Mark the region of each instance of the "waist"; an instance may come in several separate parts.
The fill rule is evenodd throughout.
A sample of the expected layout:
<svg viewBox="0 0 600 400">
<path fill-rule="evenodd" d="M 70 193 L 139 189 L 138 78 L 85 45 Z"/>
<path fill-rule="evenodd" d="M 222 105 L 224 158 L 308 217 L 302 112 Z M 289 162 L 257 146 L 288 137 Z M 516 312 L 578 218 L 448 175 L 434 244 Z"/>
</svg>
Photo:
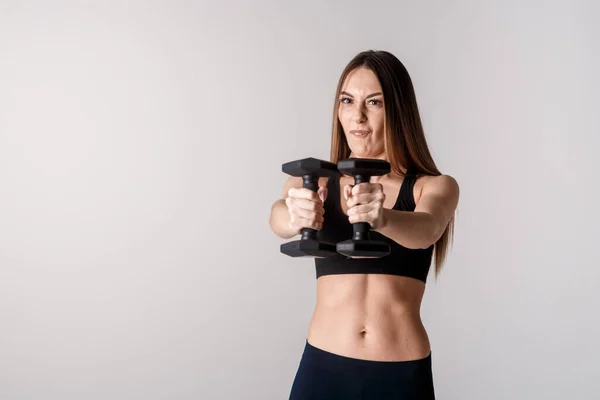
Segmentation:
<svg viewBox="0 0 600 400">
<path fill-rule="evenodd" d="M 418 313 L 396 313 L 382 310 L 378 313 L 360 313 L 349 310 L 334 312 L 324 307 L 317 307 L 310 322 L 307 339 L 312 345 L 329 352 L 353 358 L 377 361 L 404 361 L 421 359 L 427 356 L 431 350 L 428 336 Z"/>
<path fill-rule="evenodd" d="M 388 361 L 414 360 L 426 357 L 431 352 L 428 337 L 420 317 L 420 304 L 424 285 L 418 281 L 380 275 L 341 275 L 319 278 L 318 295 L 316 307 L 309 326 L 308 341 L 313 345 L 327 351 L 349 357 L 369 360 Z"/>
</svg>

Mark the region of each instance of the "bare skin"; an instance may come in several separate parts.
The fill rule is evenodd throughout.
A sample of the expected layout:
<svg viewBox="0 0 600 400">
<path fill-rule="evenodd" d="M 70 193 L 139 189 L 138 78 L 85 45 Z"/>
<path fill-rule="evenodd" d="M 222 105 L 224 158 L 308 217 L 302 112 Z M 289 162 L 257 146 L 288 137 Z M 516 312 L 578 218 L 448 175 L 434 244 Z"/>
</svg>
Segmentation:
<svg viewBox="0 0 600 400">
<path fill-rule="evenodd" d="M 407 277 L 378 274 L 341 274 L 320 276 L 317 282 L 317 301 L 313 316 L 309 325 L 307 339 L 311 345 L 336 354 L 354 358 L 378 361 L 400 361 L 422 359 L 430 353 L 429 339 L 420 317 L 420 307 L 426 284 L 416 279 Z M 398 195 L 403 178 L 386 175 L 378 181 L 383 185 L 386 196 L 384 207 L 391 209 Z M 418 179 L 414 187 L 414 198 L 417 203 L 423 181 L 429 177 L 423 176 Z M 340 186 L 353 183 L 353 177 L 341 176 Z M 340 191 L 340 204 L 347 215 L 346 201 Z"/>
<path fill-rule="evenodd" d="M 426 358 L 431 351 L 428 336 L 420 318 L 420 308 L 425 288 L 424 282 L 409 277 L 381 274 L 333 274 L 319 277 L 317 281 L 317 299 L 314 313 L 308 328 L 307 340 L 313 346 L 338 355 L 360 359 L 378 361 L 405 361 Z M 360 68 L 349 74 L 343 86 L 338 112 L 338 116 L 351 151 L 350 157 L 386 159 L 384 144 L 384 106 L 381 87 L 378 80 L 372 71 Z M 299 233 L 302 226 L 321 230 L 323 221 L 323 203 L 318 194 L 327 201 L 326 178 L 319 179 L 319 193 L 302 188 L 302 179 L 290 177 L 284 186 L 283 196 L 273 204 L 270 222 L 273 231 L 283 238 L 290 238 Z M 352 201 L 352 196 L 347 200 L 344 194 L 350 194 L 354 179 L 343 174 L 340 178 L 340 199 L 330 199 L 338 202 L 347 216 L 350 209 L 353 218 L 360 208 L 362 217 L 373 226 L 381 223 L 382 209 L 391 209 L 397 198 L 404 177 L 392 173 L 379 177 L 372 177 L 370 182 L 373 193 L 378 192 L 365 203 L 349 208 L 348 203 Z M 427 189 L 435 185 L 436 176 L 418 176 L 413 191 L 414 200 L 418 207 L 420 199 L 424 199 L 422 206 L 427 206 Z"/>
</svg>

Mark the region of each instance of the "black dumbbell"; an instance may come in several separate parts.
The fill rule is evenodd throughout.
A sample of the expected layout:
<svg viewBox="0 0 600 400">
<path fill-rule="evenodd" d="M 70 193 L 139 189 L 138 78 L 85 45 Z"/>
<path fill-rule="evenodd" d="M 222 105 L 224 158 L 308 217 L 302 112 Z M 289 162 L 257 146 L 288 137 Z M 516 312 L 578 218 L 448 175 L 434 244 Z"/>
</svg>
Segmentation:
<svg viewBox="0 0 600 400">
<path fill-rule="evenodd" d="M 328 177 L 340 175 L 336 164 L 326 161 L 313 158 L 306 158 L 282 164 L 282 171 L 292 176 L 303 178 L 303 188 L 307 188 L 315 192 L 318 192 L 318 181 L 320 177 Z M 302 228 L 301 233 L 301 239 L 282 244 L 280 249 L 282 253 L 292 257 L 313 257 L 324 258 L 337 254 L 336 245 L 331 243 L 323 242 L 318 240 L 318 231 L 311 228 Z"/>
<path fill-rule="evenodd" d="M 379 258 L 390 254 L 390 247 L 388 243 L 383 241 L 371 240 L 370 235 L 370 225 L 366 222 L 358 222 L 353 224 L 353 238 L 342 242 L 337 243 L 336 248 L 337 252 L 349 257 L 372 258 Z M 371 176 L 379 176 L 387 174 L 391 171 L 390 163 L 384 160 L 377 159 L 349 158 L 344 160 L 339 161 L 337 165 L 339 171 L 343 173 L 354 177 L 354 185 L 370 181 Z"/>
</svg>

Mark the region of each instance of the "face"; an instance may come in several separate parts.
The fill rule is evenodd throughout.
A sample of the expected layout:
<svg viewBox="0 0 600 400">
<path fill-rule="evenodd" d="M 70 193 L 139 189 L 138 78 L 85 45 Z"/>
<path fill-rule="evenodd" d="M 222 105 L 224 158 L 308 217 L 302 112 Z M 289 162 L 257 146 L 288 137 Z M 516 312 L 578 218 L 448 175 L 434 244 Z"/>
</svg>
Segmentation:
<svg viewBox="0 0 600 400">
<path fill-rule="evenodd" d="M 381 86 L 374 72 L 365 68 L 357 68 L 348 75 L 343 83 L 339 101 L 338 116 L 351 151 L 350 157 L 371 158 L 385 159 L 384 140 L 384 104 Z"/>
</svg>

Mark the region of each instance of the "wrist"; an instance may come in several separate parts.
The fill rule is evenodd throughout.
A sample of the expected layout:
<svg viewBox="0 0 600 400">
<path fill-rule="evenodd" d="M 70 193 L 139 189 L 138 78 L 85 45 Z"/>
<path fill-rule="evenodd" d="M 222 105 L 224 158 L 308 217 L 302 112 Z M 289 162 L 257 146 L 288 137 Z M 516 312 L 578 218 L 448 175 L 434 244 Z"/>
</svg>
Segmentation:
<svg viewBox="0 0 600 400">
<path fill-rule="evenodd" d="M 375 229 L 372 230 L 382 233 L 386 229 L 389 223 L 390 217 L 389 213 L 393 210 L 383 208 L 382 214 L 379 226 Z"/>
</svg>

